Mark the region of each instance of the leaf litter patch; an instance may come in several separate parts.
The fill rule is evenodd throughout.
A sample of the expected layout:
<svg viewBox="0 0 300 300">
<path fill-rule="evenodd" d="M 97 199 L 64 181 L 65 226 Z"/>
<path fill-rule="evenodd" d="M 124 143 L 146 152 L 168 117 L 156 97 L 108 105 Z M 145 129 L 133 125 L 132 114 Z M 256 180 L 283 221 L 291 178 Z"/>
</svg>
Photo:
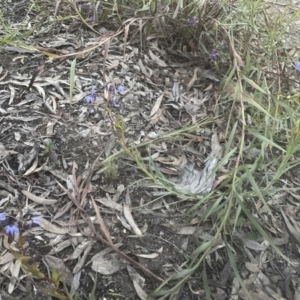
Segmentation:
<svg viewBox="0 0 300 300">
<path fill-rule="evenodd" d="M 23 296 L 34 300 L 34 287 L 57 296 L 65 283 L 73 296 L 76 292 L 79 299 L 85 299 L 96 283 L 96 296 L 111 299 L 120 297 L 146 299 L 162 280 L 182 271 L 182 264 L 195 255 L 194 251 L 200 246 L 214 240 L 211 231 L 214 222 L 204 217 L 215 207 L 206 205 L 194 213 L 188 222 L 181 218 L 193 205 L 191 193 L 210 193 L 229 177 L 221 151 L 223 145 L 222 132 L 226 123 L 221 117 L 228 108 L 228 102 L 220 103 L 217 110 L 211 110 L 220 79 L 212 63 L 208 70 L 194 61 L 187 66 L 178 62 L 171 50 L 167 63 L 156 43 L 149 43 L 149 50 L 141 52 L 134 43 L 125 46 L 121 39 L 115 38 L 109 45 L 109 53 L 99 46 L 92 54 L 77 60 L 73 104 L 69 106 L 69 87 L 70 61 L 64 60 L 59 64 L 41 60 L 35 69 L 24 66 L 24 59 L 33 66 L 37 63 L 33 53 L 45 50 L 71 56 L 79 49 L 69 41 L 73 36 L 58 33 L 55 39 L 50 34 L 41 47 L 36 47 L 22 53 L 16 48 L 5 49 L 16 54 L 15 64 L 3 64 L 0 76 L 1 130 L 1 194 L 0 207 L 7 215 L 1 220 L 3 253 L 0 258 L 2 295 L 8 299 Z M 289 296 L 291 286 L 298 286 L 297 265 L 293 260 L 289 266 L 272 262 L 277 259 L 268 242 L 261 237 L 254 241 L 241 229 L 233 238 L 246 254 L 247 262 L 241 258 L 241 276 L 253 299 L 280 299 L 282 290 Z M 205 258 L 211 275 L 208 283 L 216 299 L 248 298 L 223 255 L 225 242 L 219 238 Z M 300 235 L 294 208 L 298 196 L 289 194 L 294 198 L 288 198 L 294 206 L 285 210 L 278 209 L 279 197 L 270 199 L 270 207 L 278 210 L 277 220 L 268 222 L 268 213 L 259 202 L 256 207 L 265 223 L 261 225 L 278 236 L 272 240 L 275 245 L 290 245 L 284 250 L 287 257 L 298 257 L 298 251 L 289 234 L 297 241 Z M 142 161 L 152 166 L 152 171 L 164 181 L 169 190 L 163 190 L 161 186 L 145 178 L 133 164 L 134 158 L 122 151 L 120 142 L 140 149 Z M 186 287 L 196 300 L 206 292 L 199 284 L 202 269 L 192 275 Z M 203 129 L 183 132 L 179 139 L 166 139 L 169 133 L 208 118 L 212 119 Z M 92 47 L 98 43 L 97 38 L 90 33 L 82 36 L 85 46 Z M 102 169 L 98 164 L 114 154 L 118 159 L 109 161 Z M 183 195 L 181 202 L 171 193 L 175 189 Z M 60 274 L 59 278 L 54 274 L 44 279 L 53 269 Z M 37 279 L 29 281 L 28 272 L 34 274 Z M 281 221 L 288 231 L 277 225 Z M 177 295 L 182 291 L 174 290 L 173 296 Z M 26 255 L 32 255 L 35 260 L 30 260 Z M 16 261 L 16 253 L 22 253 Z M 235 161 L 230 155 L 227 160 Z M 233 249 L 231 255 L 237 255 Z M 278 271 L 278 265 L 284 272 Z"/>
</svg>

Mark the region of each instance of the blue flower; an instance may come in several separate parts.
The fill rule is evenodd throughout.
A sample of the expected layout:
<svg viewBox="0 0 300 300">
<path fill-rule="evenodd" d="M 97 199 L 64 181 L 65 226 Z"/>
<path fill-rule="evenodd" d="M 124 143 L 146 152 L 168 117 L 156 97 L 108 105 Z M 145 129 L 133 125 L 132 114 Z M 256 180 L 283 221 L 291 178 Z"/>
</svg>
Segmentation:
<svg viewBox="0 0 300 300">
<path fill-rule="evenodd" d="M 111 107 L 116 108 L 118 108 L 120 106 L 116 103 L 115 98 L 114 96 L 110 101 Z"/>
<path fill-rule="evenodd" d="M 0 221 L 4 221 L 6 218 L 6 214 L 4 213 L 0 213 Z"/>
<path fill-rule="evenodd" d="M 216 61 L 218 57 L 219 54 L 218 53 L 216 49 L 212 49 L 211 53 L 210 54 L 210 58 L 214 61 Z"/>
<path fill-rule="evenodd" d="M 300 57 L 296 64 L 296 70 L 299 71 L 300 71 Z"/>
<path fill-rule="evenodd" d="M 91 91 L 84 99 L 87 103 L 92 103 L 96 100 L 96 96 L 94 86 Z"/>
<path fill-rule="evenodd" d="M 43 215 L 38 215 L 40 216 L 32 217 L 30 221 L 29 227 L 32 227 L 33 224 L 41 225 L 40 222 L 43 217 Z"/>
<path fill-rule="evenodd" d="M 12 225 L 8 225 L 4 227 L 4 230 L 6 234 L 12 236 L 13 238 L 15 234 L 18 233 L 19 233 L 19 229 L 17 225 L 13 224 Z"/>
<path fill-rule="evenodd" d="M 188 18 L 187 21 L 188 24 L 193 24 L 191 25 L 198 23 L 198 20 L 196 16 L 191 17 L 193 18 Z"/>
<path fill-rule="evenodd" d="M 117 87 L 118 94 L 119 93 L 120 93 L 124 92 L 125 88 L 124 90 L 124 86 L 120 85 Z"/>
</svg>

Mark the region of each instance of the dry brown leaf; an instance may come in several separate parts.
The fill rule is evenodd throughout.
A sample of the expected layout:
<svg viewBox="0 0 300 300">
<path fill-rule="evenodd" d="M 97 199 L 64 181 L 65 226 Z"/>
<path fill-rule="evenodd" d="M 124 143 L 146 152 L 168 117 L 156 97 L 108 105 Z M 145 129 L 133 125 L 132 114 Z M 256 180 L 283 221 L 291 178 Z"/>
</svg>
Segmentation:
<svg viewBox="0 0 300 300">
<path fill-rule="evenodd" d="M 179 230 L 178 234 L 187 235 L 193 235 L 196 231 L 197 228 L 196 227 L 186 226 L 188 227 L 184 227 Z"/>
<path fill-rule="evenodd" d="M 123 208 L 121 204 L 117 203 L 106 198 L 95 198 L 95 201 L 99 202 L 103 205 L 110 208 L 114 209 L 120 212 L 122 212 Z"/>
<path fill-rule="evenodd" d="M 75 266 L 73 270 L 73 274 L 77 273 L 84 265 L 85 261 L 91 250 L 93 246 L 93 243 L 90 243 L 86 249 L 85 248 L 84 253 Z"/>
<path fill-rule="evenodd" d="M 165 62 L 160 59 L 149 49 L 149 52 L 151 59 L 161 67 L 166 67 L 168 66 Z"/>
<path fill-rule="evenodd" d="M 68 174 L 63 171 L 59 170 L 51 169 L 48 171 L 50 172 L 55 176 L 62 180 L 62 181 L 66 181 Z"/>
<path fill-rule="evenodd" d="M 142 62 L 140 58 L 139 60 L 138 62 L 138 66 L 139 66 L 141 71 L 146 77 L 150 78 L 151 76 L 151 74 L 149 74 Z"/>
<path fill-rule="evenodd" d="M 291 234 L 295 237 L 297 241 L 300 241 L 300 231 L 296 229 L 299 229 L 294 227 L 293 226 L 286 215 L 281 208 L 281 212 L 287 226 Z M 290 219 L 291 220 L 295 221 L 294 220 L 291 216 Z"/>
<path fill-rule="evenodd" d="M 110 253 L 114 250 L 110 248 L 106 248 L 98 253 L 92 257 L 91 262 L 92 260 L 92 269 L 97 272 L 101 274 L 108 275 L 114 274 L 116 272 L 125 268 L 126 268 L 127 262 L 126 260 L 121 258 L 117 253 Z M 119 244 L 115 244 L 115 245 L 118 249 L 122 244 L 120 242 Z"/>
<path fill-rule="evenodd" d="M 157 253 L 153 253 L 149 254 L 136 254 L 136 256 L 144 258 L 153 259 L 159 256 L 159 254 Z"/>
<path fill-rule="evenodd" d="M 54 225 L 50 222 L 43 218 L 42 217 L 39 221 L 40 227 L 41 227 L 45 230 L 53 233 L 60 234 L 65 234 L 69 232 L 69 229 L 67 228 L 60 228 Z"/>
<path fill-rule="evenodd" d="M 51 199 L 47 199 L 40 197 L 37 196 L 33 194 L 28 191 L 22 190 L 21 192 L 27 197 L 34 202 L 39 204 L 46 205 L 50 205 L 54 204 L 59 201 L 57 200 Z"/>
<path fill-rule="evenodd" d="M 50 255 L 45 255 L 43 259 L 48 265 L 50 269 L 51 270 L 55 269 L 58 273 L 60 276 L 60 281 L 68 285 L 69 286 L 71 286 L 73 281 L 73 276 L 71 272 L 65 265 L 62 260 L 63 259 L 60 259 Z"/>
<path fill-rule="evenodd" d="M 135 223 L 132 216 L 130 208 L 127 204 L 124 204 L 123 207 L 123 213 L 126 220 L 129 224 L 131 227 L 133 231 L 136 235 L 142 235 L 142 233 L 138 227 Z"/>
<path fill-rule="evenodd" d="M 172 157 L 174 156 L 170 156 L 166 157 L 159 157 L 153 160 L 158 161 L 164 164 L 169 165 L 180 166 L 183 161 L 184 157 L 182 155 L 180 158 Z"/>
<path fill-rule="evenodd" d="M 45 169 L 45 168 L 48 164 L 49 158 L 47 158 L 47 160 L 38 168 L 36 168 L 38 164 L 38 157 L 37 157 L 31 168 L 30 167 L 24 175 L 25 176 L 27 176 L 33 173 L 36 173 L 41 171 Z"/>
<path fill-rule="evenodd" d="M 194 84 L 195 82 L 198 78 L 197 77 L 198 69 L 197 67 L 194 71 L 193 76 L 189 83 L 188 82 L 187 91 L 189 91 Z"/>
<path fill-rule="evenodd" d="M 164 96 L 164 93 L 162 93 L 157 99 L 151 111 L 150 116 L 149 118 L 152 119 L 160 107 L 162 100 Z"/>
<path fill-rule="evenodd" d="M 9 85 L 9 88 L 11 92 L 10 100 L 9 101 L 9 105 L 11 105 L 11 103 L 12 103 L 16 93 L 15 88 L 11 85 Z"/>
<path fill-rule="evenodd" d="M 144 291 L 142 287 L 145 283 L 145 279 L 133 268 L 129 265 L 127 266 L 127 270 L 132 281 L 137 294 L 141 300 L 150 300 L 153 298 L 149 298 L 145 291 Z"/>
<path fill-rule="evenodd" d="M 260 269 L 256 263 L 253 263 L 247 262 L 246 261 L 245 266 L 250 272 L 255 273 L 257 273 L 261 270 Z"/>
<path fill-rule="evenodd" d="M 14 256 L 9 252 L 4 253 L 6 254 L 0 256 L 0 265 L 1 265 L 5 264 L 14 260 Z"/>
<path fill-rule="evenodd" d="M 15 263 L 10 265 L 11 280 L 10 281 L 8 287 L 8 293 L 11 294 L 14 290 L 16 284 L 19 277 L 20 267 L 21 269 L 21 263 L 20 261 L 16 261 Z"/>
<path fill-rule="evenodd" d="M 212 84 L 208 84 L 210 85 L 203 90 L 204 91 L 208 91 L 212 89 L 213 88 L 213 84 L 211 83 Z"/>
<path fill-rule="evenodd" d="M 93 241 L 89 240 L 86 240 L 79 244 L 71 255 L 63 260 L 64 262 L 70 260 L 74 260 L 78 258 L 79 258 L 79 257 L 85 250 L 88 246 L 93 244 Z"/>
<path fill-rule="evenodd" d="M 57 245 L 57 246 L 52 248 L 52 249 L 48 254 L 48 255 L 57 254 L 68 247 L 72 245 L 71 240 L 68 239 L 63 241 L 58 244 Z"/>
</svg>

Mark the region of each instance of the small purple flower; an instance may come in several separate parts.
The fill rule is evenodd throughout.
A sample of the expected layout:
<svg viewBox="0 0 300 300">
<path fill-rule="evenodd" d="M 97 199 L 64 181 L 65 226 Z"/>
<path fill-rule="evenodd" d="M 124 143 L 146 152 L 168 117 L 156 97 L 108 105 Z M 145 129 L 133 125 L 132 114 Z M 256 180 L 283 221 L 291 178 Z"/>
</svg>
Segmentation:
<svg viewBox="0 0 300 300">
<path fill-rule="evenodd" d="M 29 226 L 31 228 L 33 224 L 41 225 L 40 222 L 43 217 L 43 215 L 38 215 L 40 216 L 33 217 L 31 218 Z"/>
<path fill-rule="evenodd" d="M 300 71 L 300 58 L 299 58 L 296 64 L 296 67 L 295 67 L 298 72 Z"/>
<path fill-rule="evenodd" d="M 210 54 L 210 58 L 214 61 L 216 61 L 218 57 L 219 54 L 218 53 L 216 49 L 212 49 L 211 53 Z"/>
<path fill-rule="evenodd" d="M 0 213 L 0 221 L 4 221 L 6 218 L 6 214 L 4 213 Z"/>
<path fill-rule="evenodd" d="M 187 23 L 193 25 L 198 23 L 198 20 L 196 16 L 191 17 L 193 18 L 189 18 L 187 19 Z"/>
<path fill-rule="evenodd" d="M 115 97 L 113 97 L 110 102 L 111 106 L 111 107 L 116 108 L 120 107 L 119 106 L 116 102 L 114 98 Z"/>
<path fill-rule="evenodd" d="M 99 14 L 102 14 L 103 12 L 102 8 L 101 10 L 100 8 L 98 11 Z"/>
<path fill-rule="evenodd" d="M 117 87 L 118 94 L 119 93 L 125 92 L 124 91 L 124 86 L 120 85 Z"/>
<path fill-rule="evenodd" d="M 164 5 L 162 5 L 161 8 L 162 11 L 165 10 L 166 6 Z"/>
<path fill-rule="evenodd" d="M 96 100 L 96 96 L 94 86 L 91 91 L 84 99 L 87 103 L 91 104 L 92 103 Z"/>
<path fill-rule="evenodd" d="M 89 21 L 92 23 L 94 23 L 95 19 L 94 16 L 90 16 L 92 17 L 89 17 Z"/>
<path fill-rule="evenodd" d="M 13 224 L 12 225 L 8 225 L 4 227 L 4 230 L 7 235 L 14 237 L 15 234 L 19 233 L 19 229 L 17 225 Z"/>
</svg>

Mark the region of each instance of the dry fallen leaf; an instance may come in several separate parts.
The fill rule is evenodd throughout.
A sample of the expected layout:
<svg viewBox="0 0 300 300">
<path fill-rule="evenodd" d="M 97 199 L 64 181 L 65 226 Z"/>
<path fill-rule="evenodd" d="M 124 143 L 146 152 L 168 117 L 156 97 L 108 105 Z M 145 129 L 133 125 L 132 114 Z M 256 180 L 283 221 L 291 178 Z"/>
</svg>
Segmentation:
<svg viewBox="0 0 300 300">
<path fill-rule="evenodd" d="M 142 235 L 142 233 L 138 227 L 133 219 L 129 206 L 126 204 L 124 204 L 123 207 L 123 213 L 126 220 L 129 224 L 131 227 L 133 231 L 136 235 Z"/>
<path fill-rule="evenodd" d="M 69 286 L 71 286 L 73 281 L 73 276 L 71 272 L 65 265 L 62 260 L 56 257 L 49 255 L 45 255 L 43 259 L 50 269 L 51 270 L 55 269 L 58 273 L 60 276 L 60 281 L 68 285 Z"/>
<path fill-rule="evenodd" d="M 39 221 L 40 227 L 47 231 L 58 234 L 65 234 L 69 232 L 69 229 L 67 228 L 61 228 L 56 226 L 50 222 L 43 218 L 42 217 Z"/>
<path fill-rule="evenodd" d="M 34 202 L 39 204 L 46 205 L 50 205 L 54 204 L 59 201 L 57 200 L 51 199 L 47 199 L 37 196 L 33 194 L 28 191 L 24 190 L 20 191 L 27 197 Z"/>
</svg>

